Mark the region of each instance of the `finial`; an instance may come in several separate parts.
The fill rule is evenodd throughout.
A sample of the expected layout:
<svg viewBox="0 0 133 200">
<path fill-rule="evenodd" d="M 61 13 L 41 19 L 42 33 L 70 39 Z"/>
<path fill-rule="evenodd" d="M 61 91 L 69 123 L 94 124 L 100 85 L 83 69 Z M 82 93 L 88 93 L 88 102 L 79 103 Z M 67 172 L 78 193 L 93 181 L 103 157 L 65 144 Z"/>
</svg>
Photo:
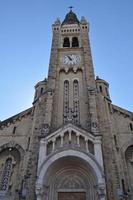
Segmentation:
<svg viewBox="0 0 133 200">
<path fill-rule="evenodd" d="M 72 6 L 71 6 L 69 8 L 71 12 L 74 7 Z"/>
</svg>

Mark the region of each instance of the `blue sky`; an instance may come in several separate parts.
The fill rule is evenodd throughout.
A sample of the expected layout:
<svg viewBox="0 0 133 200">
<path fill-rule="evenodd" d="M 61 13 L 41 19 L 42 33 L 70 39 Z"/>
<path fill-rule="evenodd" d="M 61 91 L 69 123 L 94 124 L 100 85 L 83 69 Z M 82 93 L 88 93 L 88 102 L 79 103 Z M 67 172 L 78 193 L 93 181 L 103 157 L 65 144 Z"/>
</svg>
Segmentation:
<svg viewBox="0 0 133 200">
<path fill-rule="evenodd" d="M 39 81 L 47 77 L 52 35 L 51 30 L 51 26 L 58 16 L 62 20 L 63 20 L 71 5 L 74 6 L 74 11 L 77 15 L 79 19 L 84 15 L 90 24 L 90 37 L 95 73 L 97 75 L 109 82 L 110 86 L 110 92 L 113 104 L 115 104 L 128 110 L 133 111 L 133 88 L 132 84 L 133 68 L 133 0 L 127 0 L 65 0 L 0 0 L 0 120 L 3 120 L 24 110 L 32 106 L 32 104 L 34 93 L 34 85 Z"/>
</svg>

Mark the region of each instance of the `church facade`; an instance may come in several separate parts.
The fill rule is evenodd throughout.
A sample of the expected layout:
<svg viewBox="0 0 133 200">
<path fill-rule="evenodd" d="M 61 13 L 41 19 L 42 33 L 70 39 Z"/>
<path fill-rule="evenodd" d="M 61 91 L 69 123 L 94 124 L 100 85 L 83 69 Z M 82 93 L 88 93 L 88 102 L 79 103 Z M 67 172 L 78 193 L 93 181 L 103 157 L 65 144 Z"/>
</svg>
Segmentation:
<svg viewBox="0 0 133 200">
<path fill-rule="evenodd" d="M 53 35 L 52 42 L 48 76 L 46 79 L 36 84 L 35 89 L 35 95 L 32 107 L 6 120 L 0 122 L 0 199 L 7 200 L 69 200 L 106 200 L 133 199 L 133 113 L 117 106 L 112 104 L 109 92 L 109 83 L 97 77 L 95 80 L 90 44 L 88 35 L 89 29 L 89 24 L 83 16 L 80 21 L 74 12 L 71 9 L 62 23 L 58 18 L 52 26 Z"/>
</svg>

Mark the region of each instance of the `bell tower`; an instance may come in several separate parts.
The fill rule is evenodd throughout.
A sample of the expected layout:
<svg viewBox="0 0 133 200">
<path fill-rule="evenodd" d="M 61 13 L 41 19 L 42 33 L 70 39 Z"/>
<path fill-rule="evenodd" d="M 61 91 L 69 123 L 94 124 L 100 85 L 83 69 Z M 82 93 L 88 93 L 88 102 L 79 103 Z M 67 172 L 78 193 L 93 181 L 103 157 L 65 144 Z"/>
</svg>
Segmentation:
<svg viewBox="0 0 133 200">
<path fill-rule="evenodd" d="M 49 68 L 48 79 L 48 88 L 53 91 L 53 103 L 52 108 L 53 112 L 51 119 L 48 123 L 54 129 L 56 129 L 64 124 L 71 123 L 84 128 L 93 132 L 97 132 L 97 119 L 95 97 L 95 82 L 93 66 L 91 54 L 90 44 L 88 35 L 89 29 L 89 24 L 83 16 L 81 19 L 81 21 L 79 21 L 75 13 L 71 10 L 65 17 L 64 21 L 61 23 L 59 19 L 56 20 L 52 27 L 53 33 L 52 45 L 51 52 Z"/>
<path fill-rule="evenodd" d="M 102 149 L 101 146 L 101 135 L 99 134 L 96 104 L 96 89 L 93 66 L 90 46 L 88 34 L 89 30 L 89 25 L 83 16 L 80 21 L 79 21 L 76 15 L 71 9 L 62 23 L 58 18 L 52 26 L 53 35 L 49 67 L 48 78 L 44 81 L 39 83 L 36 87 L 37 94 L 44 89 L 35 109 L 37 123 L 35 127 L 42 126 L 39 148 L 38 164 L 36 186 L 36 192 L 37 200 L 50 199 L 50 200 L 73 199 L 87 200 L 89 199 L 98 200 L 96 199 L 105 200 L 106 196 L 106 192 L 104 174 Z M 35 101 L 39 97 L 36 95 Z"/>
<path fill-rule="evenodd" d="M 70 10 L 66 15 L 63 21 L 57 19 L 52 26 L 52 41 L 49 65 L 48 77 L 36 84 L 35 89 L 35 95 L 32 107 L 5 120 L 0 123 L 0 199 L 9 200 L 68 200 L 104 200 L 133 199 L 133 113 L 117 106 L 112 103 L 109 92 L 109 83 L 98 77 L 95 79 L 89 37 L 89 24 L 83 16 L 80 21 L 70 6 Z"/>
</svg>

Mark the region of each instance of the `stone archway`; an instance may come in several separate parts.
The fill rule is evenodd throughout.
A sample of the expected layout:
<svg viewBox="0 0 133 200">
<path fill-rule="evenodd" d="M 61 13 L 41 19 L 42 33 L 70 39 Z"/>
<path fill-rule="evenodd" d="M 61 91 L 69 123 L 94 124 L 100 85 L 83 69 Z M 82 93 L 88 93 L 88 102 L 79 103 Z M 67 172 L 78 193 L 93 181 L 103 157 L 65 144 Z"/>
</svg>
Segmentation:
<svg viewBox="0 0 133 200">
<path fill-rule="evenodd" d="M 82 152 L 78 152 L 74 150 L 66 150 L 53 155 L 47 160 L 44 162 L 38 171 L 38 177 L 36 185 L 36 190 L 37 200 L 43 200 L 47 199 L 52 200 L 60 200 L 61 197 L 62 199 L 62 195 L 66 195 L 72 196 L 81 195 L 81 199 L 82 200 L 92 200 L 105 199 L 105 182 L 102 170 L 96 161 L 84 153 Z"/>
<path fill-rule="evenodd" d="M 71 194 L 74 194 L 74 196 L 78 196 L 76 194 L 82 195 L 80 194 L 85 194 L 85 196 L 89 198 L 89 196 L 96 196 L 96 191 L 93 191 L 93 187 L 97 186 L 96 185 L 96 183 L 95 179 L 90 172 L 85 169 L 85 166 L 83 169 L 83 164 L 81 160 L 74 157 L 65 157 L 67 158 L 62 158 L 55 162 L 47 172 L 47 176 L 45 176 L 45 186 L 46 184 L 48 188 L 49 186 L 49 195 L 48 193 L 49 199 L 59 200 L 59 196 L 62 195 L 67 198 L 68 195 L 70 199 Z"/>
</svg>

